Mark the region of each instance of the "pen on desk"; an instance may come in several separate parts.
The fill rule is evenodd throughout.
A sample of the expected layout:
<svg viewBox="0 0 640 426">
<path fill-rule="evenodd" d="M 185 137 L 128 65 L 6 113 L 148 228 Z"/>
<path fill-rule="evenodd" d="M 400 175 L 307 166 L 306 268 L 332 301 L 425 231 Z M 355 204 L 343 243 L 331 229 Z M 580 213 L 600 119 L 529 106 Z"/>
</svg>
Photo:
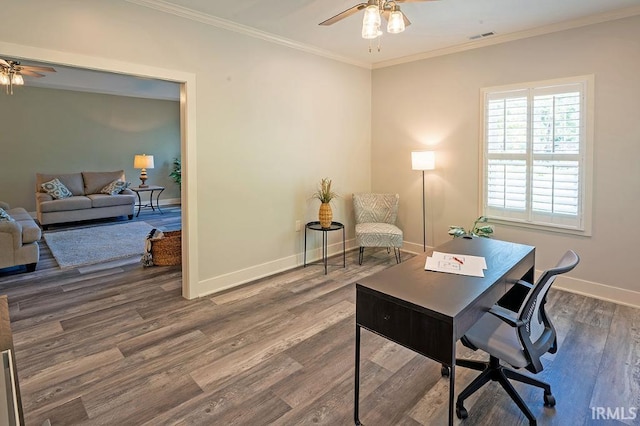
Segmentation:
<svg viewBox="0 0 640 426">
<path fill-rule="evenodd" d="M 462 265 L 465 263 L 462 260 L 457 257 L 454 256 L 453 259 L 460 264 Z"/>
</svg>

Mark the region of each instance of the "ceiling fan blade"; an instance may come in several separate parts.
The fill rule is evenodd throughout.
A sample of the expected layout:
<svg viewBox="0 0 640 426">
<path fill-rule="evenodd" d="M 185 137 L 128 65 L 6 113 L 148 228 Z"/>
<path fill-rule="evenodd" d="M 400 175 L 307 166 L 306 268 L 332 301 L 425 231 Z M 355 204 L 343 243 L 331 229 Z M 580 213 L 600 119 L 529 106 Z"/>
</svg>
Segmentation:
<svg viewBox="0 0 640 426">
<path fill-rule="evenodd" d="M 326 26 L 331 25 L 349 16 L 350 16 L 367 7 L 368 3 L 360 3 L 320 23 L 319 25 L 323 25 Z"/>
<path fill-rule="evenodd" d="M 21 69 L 18 73 L 27 76 L 40 78 L 46 76 L 43 74 L 37 73 L 37 72 L 25 69 Z"/>
<path fill-rule="evenodd" d="M 402 14 L 405 25 L 405 27 L 409 27 L 407 26 L 411 25 L 411 22 L 403 12 L 401 12 Z"/>
<path fill-rule="evenodd" d="M 9 68 L 10 66 L 10 65 L 6 60 L 2 59 L 0 59 L 0 66 L 6 67 Z"/>
<path fill-rule="evenodd" d="M 27 70 L 45 72 L 56 72 L 55 68 L 50 67 L 38 66 L 24 65 L 20 65 L 20 66 L 23 70 Z"/>
</svg>

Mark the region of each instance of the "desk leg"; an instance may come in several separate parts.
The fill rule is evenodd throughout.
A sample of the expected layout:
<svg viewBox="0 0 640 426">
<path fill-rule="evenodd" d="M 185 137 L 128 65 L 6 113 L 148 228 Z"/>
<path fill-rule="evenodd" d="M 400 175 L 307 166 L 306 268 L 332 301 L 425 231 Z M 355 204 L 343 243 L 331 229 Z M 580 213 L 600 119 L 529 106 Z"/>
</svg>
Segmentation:
<svg viewBox="0 0 640 426">
<path fill-rule="evenodd" d="M 354 424 L 358 426 L 362 424 L 359 419 L 359 386 L 360 364 L 360 337 L 361 327 L 356 323 L 355 349 L 355 363 L 354 386 Z"/>
<path fill-rule="evenodd" d="M 448 425 L 453 426 L 454 412 L 454 407 L 455 401 L 454 403 L 455 389 L 455 365 L 456 367 L 455 358 L 455 342 L 454 345 L 453 356 L 451 362 L 451 366 L 449 370 L 449 418 Z"/>
</svg>

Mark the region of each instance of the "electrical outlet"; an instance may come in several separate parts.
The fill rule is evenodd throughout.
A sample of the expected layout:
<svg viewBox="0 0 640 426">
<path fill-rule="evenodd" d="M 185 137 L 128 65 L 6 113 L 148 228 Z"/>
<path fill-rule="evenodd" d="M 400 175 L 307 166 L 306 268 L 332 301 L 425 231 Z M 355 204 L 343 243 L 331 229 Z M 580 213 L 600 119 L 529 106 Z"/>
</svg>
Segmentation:
<svg viewBox="0 0 640 426">
<path fill-rule="evenodd" d="M 295 230 L 296 232 L 300 232 L 301 230 L 301 221 L 299 220 L 298 219 L 295 223 Z"/>
</svg>

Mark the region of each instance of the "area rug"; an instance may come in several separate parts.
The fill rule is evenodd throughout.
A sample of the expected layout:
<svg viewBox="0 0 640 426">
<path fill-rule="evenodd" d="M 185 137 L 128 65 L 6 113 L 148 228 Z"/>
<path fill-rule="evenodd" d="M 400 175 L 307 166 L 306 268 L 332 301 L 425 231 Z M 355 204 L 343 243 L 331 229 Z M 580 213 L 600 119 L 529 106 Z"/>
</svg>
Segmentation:
<svg viewBox="0 0 640 426">
<path fill-rule="evenodd" d="M 61 269 L 65 269 L 105 262 L 136 256 L 140 256 L 144 253 L 146 236 L 154 228 L 147 223 L 141 221 L 114 225 L 96 226 L 78 229 L 49 232 L 44 233 L 44 239 Z"/>
</svg>

